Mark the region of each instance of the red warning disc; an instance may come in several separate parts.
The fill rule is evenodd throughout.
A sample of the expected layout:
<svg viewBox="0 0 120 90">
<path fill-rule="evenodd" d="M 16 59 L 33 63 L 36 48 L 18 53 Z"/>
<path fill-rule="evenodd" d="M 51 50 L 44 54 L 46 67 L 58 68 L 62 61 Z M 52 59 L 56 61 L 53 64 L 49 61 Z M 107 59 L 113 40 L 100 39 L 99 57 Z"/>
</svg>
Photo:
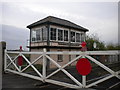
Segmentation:
<svg viewBox="0 0 120 90">
<path fill-rule="evenodd" d="M 18 65 L 21 66 L 23 65 L 23 60 L 22 56 L 19 56 L 18 59 Z"/>
<path fill-rule="evenodd" d="M 87 46 L 86 45 L 86 42 L 82 42 L 81 45 L 83 47 Z"/>
<path fill-rule="evenodd" d="M 76 68 L 79 74 L 84 75 L 84 76 L 89 74 L 90 73 L 92 68 L 90 62 L 89 63 L 88 59 L 84 58 L 80 58 L 82 59 L 79 59 L 76 65 Z"/>
</svg>

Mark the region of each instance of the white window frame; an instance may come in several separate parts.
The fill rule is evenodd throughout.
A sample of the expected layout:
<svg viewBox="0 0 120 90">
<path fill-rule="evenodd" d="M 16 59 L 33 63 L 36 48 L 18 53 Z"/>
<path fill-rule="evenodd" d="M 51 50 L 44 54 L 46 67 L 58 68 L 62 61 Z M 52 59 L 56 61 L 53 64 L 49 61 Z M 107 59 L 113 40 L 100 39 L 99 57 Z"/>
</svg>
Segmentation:
<svg viewBox="0 0 120 90">
<path fill-rule="evenodd" d="M 58 37 L 57 35 L 58 31 L 57 33 L 57 28 L 54 29 L 56 29 L 56 40 L 51 40 L 51 28 L 55 28 L 53 27 L 50 27 L 49 30 L 49 40 L 52 41 L 58 41 L 57 38 Z"/>
<path fill-rule="evenodd" d="M 81 34 L 81 44 L 83 41 L 85 41 L 85 33 L 83 32 L 80 33 L 83 34 L 83 37 L 82 36 Z M 82 42 L 82 37 L 83 39 L 83 40 Z"/>
<path fill-rule="evenodd" d="M 39 30 L 40 32 L 40 40 L 37 40 L 36 38 L 36 42 L 41 42 L 42 40 L 42 28 L 38 28 L 40 29 L 36 29 L 36 31 Z M 37 35 L 36 33 L 36 37 L 37 39 Z"/>
<path fill-rule="evenodd" d="M 42 32 L 43 34 L 42 29 L 44 27 L 39 27 L 41 28 L 32 29 L 31 32 L 31 42 L 39 42 L 43 41 L 42 36 L 43 38 Z M 38 29 L 40 32 L 40 40 L 37 40 L 37 34 L 35 40 L 36 41 L 32 41 L 32 37 L 33 31 L 37 32 Z M 46 41 L 47 41 L 47 40 L 46 39 Z"/>
<path fill-rule="evenodd" d="M 64 57 L 62 56 L 64 55 L 58 54 L 57 57 L 57 62 L 63 62 Z M 60 51 L 61 52 L 63 50 L 58 50 L 58 53 Z M 60 58 L 62 59 L 59 59 Z"/>
<path fill-rule="evenodd" d="M 57 56 L 57 62 L 63 62 L 63 55 L 59 54 Z M 62 59 L 59 59 L 60 58 Z"/>
<path fill-rule="evenodd" d="M 64 29 L 61 28 L 57 28 L 57 41 L 60 42 L 64 42 Z M 58 40 L 58 30 L 62 30 L 63 31 L 62 35 L 63 33 L 63 40 L 61 41 L 62 40 Z"/>
<path fill-rule="evenodd" d="M 81 34 L 84 34 L 83 38 L 84 38 L 83 42 L 84 40 L 85 42 L 85 32 L 81 32 L 74 30 L 63 29 L 63 28 L 50 27 L 49 30 L 49 39 L 50 41 L 63 42 L 69 42 L 70 41 L 72 43 L 81 43 L 82 41 L 82 37 Z M 56 40 L 51 40 L 51 28 L 55 28 L 56 30 Z M 63 40 L 61 41 L 62 40 L 58 40 L 58 29 L 62 30 L 63 32 Z M 64 41 L 64 31 L 68 31 L 68 41 Z M 71 36 L 71 32 L 75 32 L 75 42 L 71 41 L 71 37 L 69 36 Z M 77 42 L 76 39 L 76 33 L 79 33 L 80 35 L 80 42 Z"/>
<path fill-rule="evenodd" d="M 69 34 L 70 34 L 70 43 L 76 43 L 76 31 L 75 30 L 71 30 Z M 75 32 L 75 42 L 72 42 L 71 37 L 71 32 Z"/>
<path fill-rule="evenodd" d="M 69 42 L 69 30 L 67 29 L 61 28 L 57 28 L 57 40 L 55 41 L 62 42 Z M 58 40 L 58 29 L 63 30 L 63 40 L 62 41 Z M 68 31 L 68 41 L 64 41 L 64 31 Z"/>
<path fill-rule="evenodd" d="M 68 31 L 68 41 L 64 41 L 64 31 L 63 33 L 63 41 L 65 42 L 69 42 L 69 30 L 65 29 L 63 30 L 66 31 Z"/>
<path fill-rule="evenodd" d="M 33 36 L 33 31 L 37 32 L 36 31 L 35 29 L 33 30 L 31 30 L 31 42 L 37 42 L 36 37 L 36 33 L 35 36 L 35 41 L 32 40 Z"/>
<path fill-rule="evenodd" d="M 79 33 L 80 34 L 80 42 L 77 42 L 77 37 L 76 37 L 76 41 L 75 41 L 76 43 L 81 43 L 81 32 L 78 31 L 76 31 L 76 33 L 75 34 Z M 77 36 L 77 35 L 76 36 Z"/>
<path fill-rule="evenodd" d="M 70 34 L 68 29 L 58 28 L 54 27 L 50 27 L 49 30 L 49 41 L 50 41 L 63 42 L 69 42 L 70 38 L 69 40 L 69 34 Z M 51 28 L 56 28 L 56 40 L 51 40 Z M 63 40 L 61 41 L 62 40 L 58 40 L 58 29 L 59 29 L 63 31 Z M 68 31 L 68 41 L 64 41 L 64 31 Z"/>
<path fill-rule="evenodd" d="M 85 32 L 81 32 L 73 30 L 70 31 L 69 35 L 72 36 L 70 35 L 71 33 L 71 32 L 75 32 L 75 42 L 71 41 L 71 37 L 70 38 L 70 42 L 73 43 L 81 43 L 82 41 L 82 37 L 81 34 L 84 34 L 83 38 L 84 38 L 83 42 L 84 40 L 85 42 Z M 76 39 L 76 33 L 79 33 L 80 35 L 80 42 L 77 42 Z"/>
</svg>

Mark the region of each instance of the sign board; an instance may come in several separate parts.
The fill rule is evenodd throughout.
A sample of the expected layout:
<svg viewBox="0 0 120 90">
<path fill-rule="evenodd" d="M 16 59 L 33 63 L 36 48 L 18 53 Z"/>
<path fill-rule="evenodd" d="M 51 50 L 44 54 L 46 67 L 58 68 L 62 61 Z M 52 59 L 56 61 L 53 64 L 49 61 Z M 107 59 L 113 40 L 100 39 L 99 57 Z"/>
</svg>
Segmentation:
<svg viewBox="0 0 120 90">
<path fill-rule="evenodd" d="M 23 65 L 23 60 L 22 56 L 19 56 L 18 59 L 18 65 L 21 66 Z"/>
<path fill-rule="evenodd" d="M 86 42 L 82 42 L 81 45 L 83 47 L 87 46 L 86 45 Z"/>
<path fill-rule="evenodd" d="M 98 47 L 97 46 L 96 42 L 94 42 L 93 45 L 94 48 Z"/>
<path fill-rule="evenodd" d="M 18 65 L 21 66 L 23 65 L 23 58 L 24 57 L 20 56 L 18 58 Z M 22 50 L 22 46 L 20 46 L 20 53 Z"/>
<path fill-rule="evenodd" d="M 92 68 L 90 62 L 89 63 L 88 59 L 84 58 L 80 58 L 82 59 L 79 59 L 76 65 L 76 70 L 77 68 L 78 73 L 84 76 L 89 74 L 90 73 Z"/>
</svg>

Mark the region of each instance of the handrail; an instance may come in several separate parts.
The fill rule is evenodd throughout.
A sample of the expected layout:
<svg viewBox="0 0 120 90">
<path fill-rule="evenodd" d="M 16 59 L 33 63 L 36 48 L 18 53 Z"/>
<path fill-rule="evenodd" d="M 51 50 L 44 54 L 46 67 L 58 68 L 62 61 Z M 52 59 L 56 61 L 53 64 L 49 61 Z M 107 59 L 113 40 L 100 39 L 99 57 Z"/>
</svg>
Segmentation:
<svg viewBox="0 0 120 90">
<path fill-rule="evenodd" d="M 56 52 L 54 51 L 50 52 L 46 52 L 46 54 L 63 54 L 67 55 L 72 54 L 73 55 L 80 54 L 84 53 L 88 55 L 117 55 L 115 54 L 119 55 L 120 54 L 120 50 L 116 50 L 112 51 L 88 51 L 84 52 L 78 51 L 66 51 L 60 52 L 62 51 Z M 43 54 L 43 52 L 23 52 L 23 51 L 20 53 L 25 54 Z M 17 51 L 7 51 L 7 53 L 11 53 L 18 54 L 21 52 Z"/>
</svg>

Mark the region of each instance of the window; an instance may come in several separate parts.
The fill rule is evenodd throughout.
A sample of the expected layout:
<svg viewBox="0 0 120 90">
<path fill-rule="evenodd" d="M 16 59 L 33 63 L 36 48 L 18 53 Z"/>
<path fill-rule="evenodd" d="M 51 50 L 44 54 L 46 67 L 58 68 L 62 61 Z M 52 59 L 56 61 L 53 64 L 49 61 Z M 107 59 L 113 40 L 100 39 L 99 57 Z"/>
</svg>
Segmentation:
<svg viewBox="0 0 120 90">
<path fill-rule="evenodd" d="M 56 40 L 56 28 L 51 28 L 50 33 L 50 40 Z"/>
<path fill-rule="evenodd" d="M 58 55 L 58 58 L 57 62 L 63 62 L 63 55 Z"/>
<path fill-rule="evenodd" d="M 81 42 L 85 41 L 84 40 L 84 33 L 81 33 Z"/>
<path fill-rule="evenodd" d="M 58 55 L 57 63 L 58 62 L 63 62 L 63 55 Z M 63 50 L 57 50 L 61 52 Z"/>
<path fill-rule="evenodd" d="M 80 33 L 76 33 L 76 42 L 80 42 Z"/>
<path fill-rule="evenodd" d="M 36 30 L 32 30 L 31 35 L 31 41 L 34 41 L 32 42 L 37 41 L 41 41 L 42 39 L 42 29 L 38 29 Z"/>
<path fill-rule="evenodd" d="M 59 41 L 63 41 L 63 30 L 58 29 L 58 39 Z"/>
<path fill-rule="evenodd" d="M 31 36 L 31 40 L 34 41 L 36 41 L 36 31 L 34 29 L 31 34 L 33 34 Z"/>
<path fill-rule="evenodd" d="M 75 42 L 75 32 L 71 31 L 71 42 Z"/>
<path fill-rule="evenodd" d="M 42 36 L 43 41 L 47 40 L 47 28 L 42 28 L 42 32 L 43 38 Z"/>
<path fill-rule="evenodd" d="M 64 41 L 68 41 L 68 31 L 66 30 L 64 30 Z"/>
<path fill-rule="evenodd" d="M 36 40 L 39 41 L 41 40 L 41 30 L 36 30 Z"/>
</svg>

